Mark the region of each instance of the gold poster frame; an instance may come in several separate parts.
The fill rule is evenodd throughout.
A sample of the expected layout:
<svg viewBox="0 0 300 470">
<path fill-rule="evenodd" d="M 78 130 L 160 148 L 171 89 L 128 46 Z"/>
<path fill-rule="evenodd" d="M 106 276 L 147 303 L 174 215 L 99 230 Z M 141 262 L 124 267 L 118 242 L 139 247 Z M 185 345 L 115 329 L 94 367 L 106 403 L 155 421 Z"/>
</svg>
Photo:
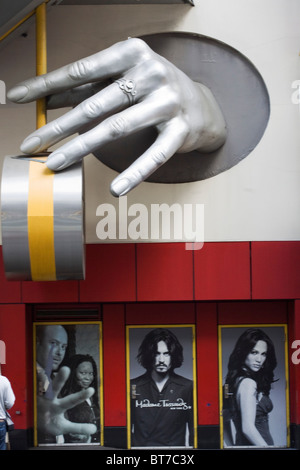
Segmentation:
<svg viewBox="0 0 300 470">
<path fill-rule="evenodd" d="M 148 324 L 138 325 L 126 325 L 126 379 L 127 413 L 127 445 L 128 449 L 138 449 L 138 447 L 131 447 L 131 408 L 130 404 L 131 400 L 130 393 L 130 352 L 129 331 L 135 329 L 147 329 L 164 328 L 168 329 L 190 328 L 192 332 L 192 364 L 193 386 L 193 416 L 194 438 L 194 444 L 193 448 L 197 448 L 198 437 L 197 434 L 198 429 L 197 428 L 198 421 L 197 420 L 198 416 L 197 411 L 197 384 L 196 361 L 196 332 L 195 325 L 191 324 Z M 191 447 L 182 447 L 182 449 L 191 449 Z M 151 447 L 144 447 L 141 449 L 151 449 Z M 165 449 L 169 447 L 161 447 L 161 449 Z"/>
<path fill-rule="evenodd" d="M 99 395 L 100 417 L 100 444 L 91 444 L 99 447 L 104 445 L 104 411 L 103 388 L 103 348 L 102 325 L 102 321 L 72 321 L 40 322 L 38 321 L 33 323 L 33 383 L 34 397 L 33 404 L 34 426 L 34 447 L 42 446 L 45 444 L 39 444 L 37 434 L 38 429 L 37 422 L 37 388 L 36 365 L 36 326 L 59 325 L 65 326 L 88 325 L 93 325 L 98 326 L 99 336 L 99 342 L 98 346 L 99 356 L 98 360 L 99 362 L 99 385 L 98 389 Z M 48 444 L 49 447 L 54 447 L 60 445 L 65 448 L 68 444 L 54 444 Z M 74 446 L 75 450 L 77 444 L 69 444 L 70 445 Z"/>
<path fill-rule="evenodd" d="M 232 328 L 241 328 L 245 329 L 250 328 L 282 328 L 284 332 L 284 348 L 285 389 L 285 399 L 286 407 L 285 405 L 286 421 L 286 446 L 275 446 L 277 445 L 266 447 L 271 449 L 286 448 L 290 448 L 290 420 L 289 389 L 289 377 L 288 354 L 288 341 L 287 324 L 278 323 L 270 324 L 262 323 L 264 324 L 248 323 L 246 324 L 228 324 L 218 325 L 218 353 L 219 375 L 219 405 L 220 427 L 220 445 L 221 449 L 241 449 L 258 448 L 254 446 L 232 446 L 224 447 L 224 436 L 223 432 L 224 428 L 223 417 L 223 381 L 222 358 L 222 330 Z"/>
</svg>

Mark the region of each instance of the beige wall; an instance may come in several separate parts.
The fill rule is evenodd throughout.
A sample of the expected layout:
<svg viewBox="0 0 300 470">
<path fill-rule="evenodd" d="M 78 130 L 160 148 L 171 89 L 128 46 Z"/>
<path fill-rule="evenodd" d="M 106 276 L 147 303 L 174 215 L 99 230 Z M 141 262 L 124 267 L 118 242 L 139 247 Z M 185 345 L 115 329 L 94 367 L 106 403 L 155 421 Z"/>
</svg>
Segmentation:
<svg viewBox="0 0 300 470">
<path fill-rule="evenodd" d="M 300 4 L 298 0 L 195 0 L 195 8 L 188 5 L 138 5 L 116 6 L 51 6 L 48 11 L 48 69 L 50 70 L 97 51 L 129 36 L 170 31 L 182 31 L 206 35 L 219 40 L 235 48 L 249 59 L 261 73 L 269 92 L 271 104 L 271 116 L 265 133 L 261 141 L 248 157 L 231 169 L 219 175 L 201 182 L 173 185 L 143 183 L 127 196 L 127 204 L 141 203 L 150 208 L 155 203 L 205 204 L 205 241 L 292 240 L 299 239 L 300 231 L 300 105 L 292 103 L 293 83 L 300 78 L 300 30 L 299 26 Z M 118 201 L 109 194 L 109 185 L 116 173 L 103 165 L 92 156 L 85 157 L 86 200 L 86 243 L 100 243 L 96 233 L 96 226 L 99 219 L 96 215 L 96 208 L 104 202 L 118 205 Z M 0 78 L 8 88 L 25 78 L 35 75 L 34 22 L 27 27 L 28 37 L 17 36 L 6 43 L 0 50 Z M 35 105 L 15 105 L 7 102 L 0 105 L 0 155 L 1 163 L 5 155 L 18 154 L 21 141 L 35 129 Z M 51 111 L 48 116 L 49 120 L 59 113 Z"/>
</svg>

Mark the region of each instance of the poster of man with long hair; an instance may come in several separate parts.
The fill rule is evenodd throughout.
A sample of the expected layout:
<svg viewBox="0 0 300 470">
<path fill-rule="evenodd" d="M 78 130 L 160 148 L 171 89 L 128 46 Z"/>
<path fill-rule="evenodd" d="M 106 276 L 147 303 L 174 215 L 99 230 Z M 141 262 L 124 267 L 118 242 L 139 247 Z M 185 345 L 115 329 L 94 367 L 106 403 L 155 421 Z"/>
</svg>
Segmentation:
<svg viewBox="0 0 300 470">
<path fill-rule="evenodd" d="M 287 447 L 289 438 L 288 423 L 288 393 L 287 388 L 288 378 L 286 332 L 286 325 L 250 325 L 236 326 L 227 325 L 219 327 L 220 404 L 221 418 L 221 447 L 250 447 Z"/>
<path fill-rule="evenodd" d="M 128 414 L 129 418 L 128 431 L 128 448 L 161 448 L 165 447 L 180 448 L 196 448 L 196 396 L 194 326 L 183 325 L 173 326 L 157 325 L 159 326 L 131 326 L 127 328 L 128 388 Z"/>
</svg>

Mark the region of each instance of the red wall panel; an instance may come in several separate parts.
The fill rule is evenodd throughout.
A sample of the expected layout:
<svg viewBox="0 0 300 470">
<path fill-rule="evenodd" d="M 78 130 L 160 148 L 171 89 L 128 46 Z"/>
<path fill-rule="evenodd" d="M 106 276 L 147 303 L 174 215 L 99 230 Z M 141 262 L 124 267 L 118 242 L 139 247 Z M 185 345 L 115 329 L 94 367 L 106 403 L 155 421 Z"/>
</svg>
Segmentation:
<svg viewBox="0 0 300 470">
<path fill-rule="evenodd" d="M 126 426 L 126 376 L 125 333 L 124 310 L 124 306 L 120 304 L 112 304 L 103 306 L 103 368 L 105 380 L 103 381 L 104 391 L 104 426 Z"/>
<path fill-rule="evenodd" d="M 219 300 L 250 299 L 250 248 L 249 243 L 240 242 L 226 243 L 205 243 L 201 250 L 194 251 L 195 265 L 194 271 L 195 281 L 195 300 Z"/>
<path fill-rule="evenodd" d="M 130 301 L 136 300 L 136 286 L 135 263 L 135 244 L 103 244 L 101 245 L 87 245 L 86 250 L 86 279 L 80 282 L 80 302 L 107 302 Z"/>
<path fill-rule="evenodd" d="M 27 303 L 41 303 L 64 302 L 78 302 L 78 281 L 61 281 L 37 282 L 25 281 L 21 283 L 22 287 L 22 302 Z"/>
<path fill-rule="evenodd" d="M 218 308 L 218 324 L 243 324 L 282 323 L 287 323 L 288 306 L 286 301 L 278 302 L 276 301 L 272 302 L 262 301 L 263 302 L 256 301 L 251 302 L 237 302 L 219 303 Z"/>
<path fill-rule="evenodd" d="M 300 298 L 300 241 L 285 241 L 283 242 L 252 242 L 251 246 L 252 260 L 252 293 L 253 299 L 293 299 Z"/>
<path fill-rule="evenodd" d="M 250 284 L 252 284 L 252 299 L 290 299 L 300 298 L 300 242 L 251 242 L 251 262 L 252 278 L 250 283 L 250 255 L 249 242 L 205 243 L 201 250 L 190 251 L 185 249 L 185 243 L 131 244 L 119 244 L 87 245 L 87 273 L 85 281 L 31 282 L 11 282 L 5 280 L 1 248 L 0 253 L 0 303 L 21 302 L 27 303 L 50 302 L 107 301 L 139 301 L 182 300 L 221 300 L 250 299 Z M 137 285 L 136 280 L 135 250 L 137 250 Z"/>
<path fill-rule="evenodd" d="M 218 351 L 217 318 L 217 307 L 215 303 L 198 303 L 197 308 L 196 339 L 197 351 L 197 378 L 198 400 L 198 425 L 215 425 L 219 423 L 219 394 L 218 371 Z"/>
<path fill-rule="evenodd" d="M 24 305 L 7 304 L 5 305 L 0 305 L 0 339 L 5 342 L 6 350 L 6 364 L 2 365 L 2 375 L 5 375 L 11 382 L 16 398 L 15 404 L 10 412 L 17 429 L 26 429 L 28 424 L 27 415 L 27 383 L 26 379 L 27 375 L 26 338 L 25 309 Z M 16 410 L 21 413 L 16 414 Z"/>
<path fill-rule="evenodd" d="M 159 324 L 195 324 L 195 307 L 193 303 L 179 303 L 175 302 L 173 303 L 135 303 L 126 305 L 126 324 Z"/>
<path fill-rule="evenodd" d="M 185 249 L 185 243 L 158 243 L 148 244 L 137 244 L 137 301 L 164 301 L 193 300 L 193 256 L 191 251 Z"/>
</svg>

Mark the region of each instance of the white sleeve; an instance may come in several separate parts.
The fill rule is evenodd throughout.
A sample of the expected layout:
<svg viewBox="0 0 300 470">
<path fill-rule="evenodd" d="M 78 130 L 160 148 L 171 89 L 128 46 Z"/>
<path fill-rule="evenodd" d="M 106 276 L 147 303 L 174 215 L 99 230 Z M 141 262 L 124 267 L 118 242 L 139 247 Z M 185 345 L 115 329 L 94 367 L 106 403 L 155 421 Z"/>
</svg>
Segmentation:
<svg viewBox="0 0 300 470">
<path fill-rule="evenodd" d="M 15 401 L 15 396 L 10 383 L 7 378 L 7 383 L 4 392 L 4 405 L 7 410 L 8 410 L 14 405 Z"/>
</svg>

